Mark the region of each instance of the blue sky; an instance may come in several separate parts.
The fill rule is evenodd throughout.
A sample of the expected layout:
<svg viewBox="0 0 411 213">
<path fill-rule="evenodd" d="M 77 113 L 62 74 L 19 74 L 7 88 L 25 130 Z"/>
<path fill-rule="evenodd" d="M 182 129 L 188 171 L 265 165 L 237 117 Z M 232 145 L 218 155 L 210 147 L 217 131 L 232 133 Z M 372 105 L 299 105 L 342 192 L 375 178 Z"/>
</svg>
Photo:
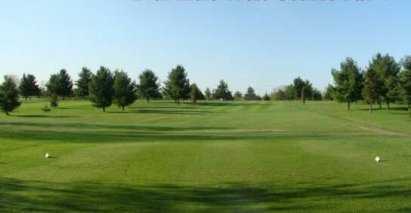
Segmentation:
<svg viewBox="0 0 411 213">
<path fill-rule="evenodd" d="M 1 1 L 0 14 L 0 75 L 12 74 L 20 76 L 24 73 L 34 73 L 42 83 L 46 82 L 50 74 L 65 67 L 75 80 L 82 66 L 86 66 L 94 70 L 103 65 L 113 69 L 120 68 L 126 70 L 135 80 L 142 70 L 150 68 L 164 81 L 171 68 L 178 64 L 184 65 L 188 72 L 190 80 L 199 84 L 202 88 L 209 87 L 214 88 L 220 79 L 225 79 L 232 90 L 245 91 L 246 87 L 252 86 L 261 94 L 279 86 L 287 84 L 295 77 L 299 76 L 311 80 L 320 90 L 332 81 L 330 73 L 331 68 L 337 68 L 342 60 L 348 56 L 353 57 L 361 66 L 365 66 L 376 52 L 389 53 L 398 59 L 411 53 L 410 45 L 411 41 L 411 0 L 371 0 L 357 1 L 343 0 L 325 1 L 321 0 L 293 1 L 268 0 L 264 1 L 225 0 L 207 1 L 173 0 L 152 1 L 146 0 L 41 0 L 31 1 L 21 0 L 9 1 Z"/>
</svg>

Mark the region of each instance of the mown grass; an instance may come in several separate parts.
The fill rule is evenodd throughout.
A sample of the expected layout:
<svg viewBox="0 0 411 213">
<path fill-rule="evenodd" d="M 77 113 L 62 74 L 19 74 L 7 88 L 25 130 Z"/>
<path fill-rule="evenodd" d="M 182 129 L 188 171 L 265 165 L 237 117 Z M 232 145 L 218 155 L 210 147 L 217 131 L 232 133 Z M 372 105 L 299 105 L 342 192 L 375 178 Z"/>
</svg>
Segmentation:
<svg viewBox="0 0 411 213">
<path fill-rule="evenodd" d="M 21 108 L 10 116 L 0 115 L 0 211 L 27 211 L 50 212 L 62 211 L 157 212 L 264 212 L 278 211 L 293 212 L 411 212 L 411 117 L 400 105 L 391 110 L 379 110 L 368 114 L 367 106 L 355 105 L 350 113 L 345 110 L 345 105 L 328 102 L 310 102 L 305 105 L 295 102 L 206 102 L 195 105 L 164 102 L 139 102 L 123 112 L 114 106 L 104 113 L 94 108 L 86 101 L 62 101 L 60 107 L 47 114 L 40 109 L 47 102 L 37 100 L 24 103 Z M 377 165 L 372 159 L 379 154 L 383 159 L 383 163 Z M 42 156 L 48 151 L 54 158 L 46 159 Z"/>
</svg>

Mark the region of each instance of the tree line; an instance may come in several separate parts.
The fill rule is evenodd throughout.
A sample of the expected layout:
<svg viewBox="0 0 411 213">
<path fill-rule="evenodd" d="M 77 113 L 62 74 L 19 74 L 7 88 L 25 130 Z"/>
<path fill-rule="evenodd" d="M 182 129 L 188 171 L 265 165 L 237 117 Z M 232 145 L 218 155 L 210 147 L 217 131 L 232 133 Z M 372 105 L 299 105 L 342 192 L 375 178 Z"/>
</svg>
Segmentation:
<svg viewBox="0 0 411 213">
<path fill-rule="evenodd" d="M 378 105 L 380 109 L 384 103 L 389 110 L 391 103 L 405 103 L 410 111 L 411 103 L 411 56 L 407 56 L 398 62 L 388 54 L 383 55 L 379 53 L 372 58 L 367 67 L 361 69 L 353 59 L 348 57 L 341 63 L 339 69 L 332 69 L 331 73 L 335 83 L 329 85 L 323 94 L 317 89 L 313 87 L 311 82 L 298 77 L 289 85 L 270 94 L 257 95 L 252 87 L 248 87 L 244 94 L 238 91 L 232 93 L 225 81 L 221 80 L 216 88 L 211 91 L 208 87 L 203 93 L 195 83 L 190 83 L 185 68 L 179 64 L 169 72 L 167 79 L 162 86 L 154 72 L 148 69 L 143 71 L 138 78 L 139 82 L 133 81 L 126 72 L 119 70 L 112 71 L 102 66 L 94 73 L 86 67 L 82 68 L 77 81 L 73 82 L 68 72 L 64 69 L 57 73 L 50 76 L 45 88 L 41 88 L 37 82 L 35 76 L 30 74 L 24 74 L 19 83 L 10 76 L 5 76 L 4 82 L 0 87 L 0 109 L 8 114 L 21 105 L 20 94 L 25 100 L 35 96 L 46 96 L 50 98 L 50 107 L 57 107 L 59 100 L 71 97 L 88 98 L 96 108 L 100 108 L 104 111 L 114 103 L 123 110 L 139 98 L 148 102 L 153 99 L 170 99 L 178 103 L 189 100 L 196 104 L 198 100 L 268 100 L 272 99 L 281 100 L 300 100 L 304 103 L 308 100 L 335 100 L 339 102 L 345 102 L 349 111 L 351 108 L 351 104 L 358 101 L 363 101 L 367 103 L 371 113 L 374 105 Z"/>
<path fill-rule="evenodd" d="M 127 73 L 121 70 L 112 71 L 107 68 L 102 66 L 94 73 L 89 69 L 84 66 L 78 76 L 78 80 L 74 83 L 71 77 L 65 69 L 60 70 L 59 72 L 51 75 L 44 88 L 40 87 L 34 75 L 25 73 L 19 82 L 9 76 L 5 76 L 5 80 L 0 87 L 0 106 L 3 111 L 8 114 L 21 105 L 20 96 L 27 100 L 36 96 L 44 96 L 49 97 L 50 103 L 50 107 L 58 107 L 59 100 L 63 100 L 69 97 L 88 98 L 92 103 L 94 107 L 100 108 L 104 111 L 114 103 L 123 110 L 128 106 L 134 103 L 138 98 L 146 100 L 148 102 L 153 99 L 170 99 L 178 103 L 189 100 L 196 104 L 198 100 L 232 100 L 240 98 L 246 100 L 261 100 L 262 98 L 257 95 L 252 87 L 249 87 L 243 98 L 240 92 L 236 92 L 234 97 L 229 89 L 228 84 L 223 80 L 219 81 L 218 87 L 211 91 L 208 87 L 204 92 L 194 83 L 190 83 L 184 66 L 178 65 L 169 72 L 167 79 L 162 88 L 158 78 L 153 71 L 148 69 L 143 71 L 138 77 L 138 84 L 130 78 Z M 49 107 L 45 106 L 43 111 L 50 111 Z M 263 100 L 270 100 L 266 96 Z"/>
<path fill-rule="evenodd" d="M 373 105 L 378 105 L 381 110 L 383 104 L 386 104 L 388 110 L 392 103 L 406 103 L 408 111 L 410 109 L 411 101 L 411 56 L 407 56 L 398 62 L 393 57 L 388 54 L 383 55 L 378 52 L 371 60 L 368 66 L 363 69 L 362 70 L 352 58 L 346 58 L 340 65 L 340 69 L 333 69 L 331 72 L 334 80 L 334 84 L 328 86 L 324 96 L 329 99 L 347 103 L 347 109 L 351 110 L 351 103 L 361 100 L 366 102 L 369 106 L 369 110 L 371 113 L 373 109 Z"/>
</svg>

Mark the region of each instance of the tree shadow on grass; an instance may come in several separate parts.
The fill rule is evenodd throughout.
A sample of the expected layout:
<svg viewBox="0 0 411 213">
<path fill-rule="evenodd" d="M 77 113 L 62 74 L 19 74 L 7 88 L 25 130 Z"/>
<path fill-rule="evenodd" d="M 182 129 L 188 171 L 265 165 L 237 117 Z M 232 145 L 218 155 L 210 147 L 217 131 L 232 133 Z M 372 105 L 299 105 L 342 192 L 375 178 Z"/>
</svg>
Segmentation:
<svg viewBox="0 0 411 213">
<path fill-rule="evenodd" d="M 388 111 L 386 112 L 395 111 L 408 111 L 408 108 L 406 107 L 392 107 L 389 109 L 388 109 L 385 107 L 381 108 L 377 107 L 374 107 L 372 111 Z M 363 111 L 369 111 L 369 108 L 361 108 L 358 110 Z"/>
<path fill-rule="evenodd" d="M 23 181 L 7 178 L 0 178 L 0 211 L 29 211 L 52 212 L 64 211 L 89 212 L 179 212 L 184 211 L 227 212 L 253 212 L 294 211 L 356 211 L 375 210 L 384 211 L 404 211 L 411 208 L 411 202 L 404 202 L 399 205 L 384 205 L 385 210 L 377 205 L 380 201 L 391 202 L 399 198 L 404 201 L 411 199 L 411 189 L 402 187 L 401 182 L 404 180 L 392 180 L 384 182 L 349 184 L 321 185 L 312 184 L 308 185 L 300 184 L 285 186 L 246 184 L 248 183 L 228 183 L 217 186 L 185 185 L 166 184 L 144 185 L 109 184 L 86 182 L 59 183 L 30 181 Z M 359 204 L 366 199 L 365 204 L 349 208 L 345 204 L 351 207 L 353 202 Z"/>
<path fill-rule="evenodd" d="M 70 129 L 60 130 L 43 128 L 39 129 L 24 129 L 20 130 L 16 128 L 12 129 L 0 128 L 0 138 L 4 138 L 16 140 L 21 142 L 28 141 L 44 141 L 68 143 L 125 143 L 148 142 L 206 142 L 221 141 L 230 142 L 247 140 L 256 142 L 263 141 L 268 141 L 272 142 L 276 141 L 293 140 L 310 140 L 314 139 L 321 140 L 339 140 L 342 138 L 352 139 L 354 138 L 358 140 L 362 137 L 376 137 L 375 134 L 357 134 L 353 135 L 347 134 L 323 133 L 322 134 L 314 133 L 273 132 L 247 131 L 243 132 L 232 129 L 205 128 L 201 127 L 197 129 L 192 127 L 186 128 L 167 129 L 170 127 L 163 129 L 158 127 L 148 129 L 132 130 L 123 129 L 109 130 L 79 128 L 75 129 Z M 377 137 L 385 137 L 381 135 Z M 391 134 L 389 137 L 392 138 Z"/>
<path fill-rule="evenodd" d="M 79 116 L 75 116 L 61 115 L 46 115 L 35 114 L 31 115 L 13 115 L 14 117 L 29 118 L 75 118 Z"/>
<path fill-rule="evenodd" d="M 109 129 L 107 130 L 136 131 L 183 131 L 206 130 L 224 130 L 233 129 L 228 127 L 208 126 L 201 126 L 179 127 L 169 126 L 147 125 L 127 125 L 109 124 L 95 123 L 97 124 L 89 123 L 76 123 L 78 122 L 62 123 L 26 122 L 2 121 L 4 122 L 0 122 L 0 126 L 28 127 L 28 128 L 32 127 L 55 128 L 74 128 L 82 130 L 102 130 Z"/>
<path fill-rule="evenodd" d="M 131 109 L 124 111 L 111 111 L 107 113 L 128 113 L 147 114 L 154 114 L 173 115 L 204 115 L 212 113 L 216 113 L 212 111 L 202 110 L 186 110 L 188 109 L 177 110 L 165 109 L 167 110 L 162 109 L 158 109 L 152 108 L 150 109 Z"/>
</svg>

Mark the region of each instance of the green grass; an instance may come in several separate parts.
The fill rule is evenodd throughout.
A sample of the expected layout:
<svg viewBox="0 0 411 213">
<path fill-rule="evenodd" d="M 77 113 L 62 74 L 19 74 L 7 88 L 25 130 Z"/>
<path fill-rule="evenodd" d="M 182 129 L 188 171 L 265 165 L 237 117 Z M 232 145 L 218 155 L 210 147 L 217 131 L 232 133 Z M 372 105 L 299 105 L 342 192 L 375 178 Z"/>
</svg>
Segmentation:
<svg viewBox="0 0 411 213">
<path fill-rule="evenodd" d="M 124 112 L 113 106 L 105 113 L 93 108 L 88 101 L 63 101 L 59 108 L 47 113 L 40 111 L 46 102 L 39 100 L 26 102 L 11 116 L 0 115 L 0 211 L 23 211 L 54 212 L 58 211 L 163 212 L 267 212 L 273 211 L 296 212 L 411 212 L 411 118 L 406 111 L 399 108 L 368 113 L 367 106 L 353 105 L 353 112 L 346 112 L 345 105 L 328 102 L 310 102 L 305 105 L 295 102 L 248 102 L 185 104 L 178 105 L 166 102 L 137 103 Z M 385 161 L 377 165 L 372 159 L 379 154 Z M 53 158 L 47 160 L 43 157 L 46 152 L 52 153 Z"/>
</svg>

